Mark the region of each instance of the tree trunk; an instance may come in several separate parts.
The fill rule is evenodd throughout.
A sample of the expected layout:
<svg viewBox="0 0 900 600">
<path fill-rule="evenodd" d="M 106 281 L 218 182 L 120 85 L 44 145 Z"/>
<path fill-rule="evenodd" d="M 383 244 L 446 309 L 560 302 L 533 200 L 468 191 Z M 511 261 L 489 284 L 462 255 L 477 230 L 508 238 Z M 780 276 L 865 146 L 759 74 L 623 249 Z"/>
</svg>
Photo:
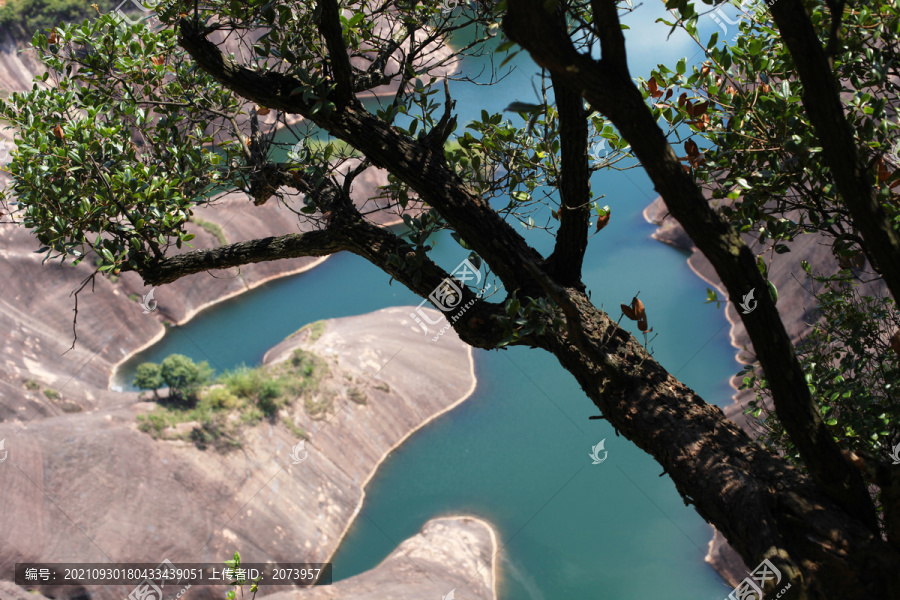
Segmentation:
<svg viewBox="0 0 900 600">
<path fill-rule="evenodd" d="M 717 407 L 707 404 L 692 390 L 665 371 L 629 333 L 619 327 L 609 316 L 593 307 L 587 297 L 572 288 L 567 290 L 579 312 L 583 333 L 593 351 L 604 354 L 620 375 L 612 379 L 559 329 L 542 339 L 542 347 L 555 355 L 565 369 L 569 371 L 616 431 L 653 456 L 669 474 L 686 503 L 692 504 L 701 516 L 720 530 L 749 566 L 768 558 L 782 574 L 781 582 L 765 591 L 768 599 L 791 582 L 791 589 L 780 598 L 805 598 L 811 600 L 864 600 L 900 598 L 900 555 L 859 520 L 848 516 L 802 473 L 757 444 Z"/>
</svg>

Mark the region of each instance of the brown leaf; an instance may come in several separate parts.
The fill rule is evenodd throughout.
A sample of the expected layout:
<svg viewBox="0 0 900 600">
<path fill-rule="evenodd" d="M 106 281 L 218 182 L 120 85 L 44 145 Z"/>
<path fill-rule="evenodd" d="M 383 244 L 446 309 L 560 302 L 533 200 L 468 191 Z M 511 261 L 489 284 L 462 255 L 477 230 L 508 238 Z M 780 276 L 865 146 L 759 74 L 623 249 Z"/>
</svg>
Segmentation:
<svg viewBox="0 0 900 600">
<path fill-rule="evenodd" d="M 697 116 L 702 115 L 706 113 L 709 107 L 709 102 L 708 101 L 698 104 L 694 107 L 694 111 L 692 116 Z"/>
<path fill-rule="evenodd" d="M 893 350 L 898 354 L 900 354 L 900 330 L 898 330 L 891 338 L 890 344 Z"/>
<path fill-rule="evenodd" d="M 269 114 L 270 113 L 270 109 L 266 107 L 258 106 L 257 104 L 256 109 L 256 111 L 259 116 L 264 116 Z"/>
<path fill-rule="evenodd" d="M 709 120 L 709 115 L 702 115 L 693 121 L 687 122 L 696 126 L 698 130 L 703 131 L 708 127 L 710 119 Z"/>
<path fill-rule="evenodd" d="M 53 131 L 54 134 L 58 139 L 63 140 L 65 139 L 65 135 L 61 125 L 57 124 Z"/>
<path fill-rule="evenodd" d="M 710 70 L 710 64 L 707 60 L 707 62 L 704 62 L 702 67 L 700 71 L 700 77 L 704 77 L 709 74 Z"/>
<path fill-rule="evenodd" d="M 664 100 L 668 101 L 670 97 L 671 98 L 672 94 L 673 96 L 674 90 L 671 88 L 666 92 Z"/>
<path fill-rule="evenodd" d="M 771 89 L 769 85 L 764 83 L 759 87 L 761 87 L 761 91 L 766 94 L 770 93 L 770 89 Z"/>
<path fill-rule="evenodd" d="M 48 36 L 48 43 L 56 45 L 59 44 L 60 38 L 56 32 L 52 31 Z"/>
<path fill-rule="evenodd" d="M 652 98 L 658 98 L 662 96 L 663 92 L 659 91 L 657 81 L 656 83 L 655 78 L 651 78 L 648 82 L 648 89 Z"/>
<path fill-rule="evenodd" d="M 605 216 L 598 217 L 596 229 L 598 232 L 607 226 L 610 220 L 611 212 L 607 212 Z"/>
<path fill-rule="evenodd" d="M 165 62 L 165 57 L 161 56 L 156 56 L 151 58 L 151 61 L 154 65 L 159 66 L 163 65 Z"/>
<path fill-rule="evenodd" d="M 647 323 L 647 318 L 643 303 L 636 297 L 634 297 L 630 307 L 620 303 L 621 310 L 625 316 L 632 320 L 638 321 L 638 326 L 641 331 L 646 331 Z M 641 324 L 643 324 L 643 328 L 641 328 Z"/>
<path fill-rule="evenodd" d="M 646 314 L 643 303 L 636 297 L 634 297 L 632 303 L 632 307 L 638 320 L 646 320 Z"/>
<path fill-rule="evenodd" d="M 695 157 L 699 155 L 699 150 L 697 145 L 695 141 L 688 139 L 684 144 L 684 148 L 689 157 Z"/>
<path fill-rule="evenodd" d="M 681 107 L 684 105 L 687 99 L 687 94 L 688 93 L 684 92 L 679 96 L 678 101 L 678 106 Z"/>
<path fill-rule="evenodd" d="M 729 85 L 726 89 L 726 92 L 732 97 L 737 94 L 737 90 L 733 87 Z"/>
</svg>

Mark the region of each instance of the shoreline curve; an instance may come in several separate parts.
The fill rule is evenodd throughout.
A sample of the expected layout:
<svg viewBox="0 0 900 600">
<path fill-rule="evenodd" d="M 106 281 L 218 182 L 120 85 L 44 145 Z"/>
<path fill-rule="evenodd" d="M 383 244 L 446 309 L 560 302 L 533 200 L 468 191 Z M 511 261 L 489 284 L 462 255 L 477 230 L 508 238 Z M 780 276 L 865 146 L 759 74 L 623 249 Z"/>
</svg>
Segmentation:
<svg viewBox="0 0 900 600">
<path fill-rule="evenodd" d="M 366 497 L 366 488 L 381 466 L 391 454 L 414 434 L 438 418 L 451 411 L 472 396 L 477 387 L 477 378 L 475 374 L 473 350 L 471 346 L 466 345 L 470 374 L 472 378 L 472 382 L 468 390 L 457 400 L 438 412 L 432 415 L 410 430 L 392 446 L 384 452 L 380 458 L 376 461 L 368 475 L 360 485 L 361 496 L 357 505 L 349 519 L 344 529 L 338 537 L 333 551 L 329 554 L 324 562 L 331 562 L 339 550 L 344 539 L 360 513 Z M 490 528 L 493 540 L 494 530 Z M 466 516 L 466 518 L 476 518 Z"/>
</svg>

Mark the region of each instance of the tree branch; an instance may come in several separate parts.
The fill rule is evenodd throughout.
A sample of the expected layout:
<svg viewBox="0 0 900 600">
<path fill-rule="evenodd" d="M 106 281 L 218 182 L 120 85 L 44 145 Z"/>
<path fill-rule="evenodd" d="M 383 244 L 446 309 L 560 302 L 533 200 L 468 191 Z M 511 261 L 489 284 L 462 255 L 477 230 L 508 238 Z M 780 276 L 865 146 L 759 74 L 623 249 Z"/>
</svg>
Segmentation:
<svg viewBox="0 0 900 600">
<path fill-rule="evenodd" d="M 800 0 L 779 0 L 769 8 L 795 64 L 803 87 L 802 101 L 822 145 L 824 157 L 833 174 L 836 186 L 853 219 L 863 236 L 876 263 L 874 267 L 880 272 L 894 299 L 900 302 L 900 238 L 878 200 L 876 191 L 872 183 L 874 177 L 860 155 L 855 143 L 852 129 L 845 116 L 837 82 L 829 66 L 828 58 L 820 44 L 808 15 Z M 832 22 L 840 22 L 841 14 L 832 14 Z"/>
<path fill-rule="evenodd" d="M 692 178 L 684 169 L 627 72 L 579 53 L 565 33 L 546 12 L 542 0 L 521 0 L 512 4 L 502 24 L 509 37 L 526 49 L 538 64 L 557 74 L 568 86 L 581 91 L 592 106 L 606 115 L 628 141 L 673 215 L 711 263 L 734 301 L 738 301 L 752 289 L 760 290 L 758 308 L 750 315 L 741 316 L 761 363 L 771 384 L 776 411 L 814 479 L 831 498 L 870 527 L 877 530 L 874 508 L 860 473 L 846 460 L 824 423 L 813 401 L 789 337 L 772 301 L 766 291 L 767 285 L 756 266 L 755 257 L 736 231 L 711 208 Z"/>
<path fill-rule="evenodd" d="M 587 248 L 590 213 L 590 171 L 588 167 L 587 126 L 587 114 L 581 92 L 576 89 L 570 89 L 559 76 L 551 73 L 551 77 L 559 117 L 561 152 L 560 180 L 558 186 L 561 200 L 559 214 L 560 225 L 556 238 L 555 248 L 547 262 L 548 271 L 554 279 L 564 286 L 574 286 L 584 289 L 581 281 L 584 255 Z"/>
<path fill-rule="evenodd" d="M 624 34 L 619 23 L 617 4 L 616 0 L 591 0 L 591 5 L 594 24 L 600 38 L 601 46 L 601 60 L 612 67 L 627 72 L 627 58 Z"/>
<path fill-rule="evenodd" d="M 152 260 L 137 269 L 147 285 L 160 285 L 172 282 L 185 276 L 200 272 L 230 268 L 252 263 L 309 256 L 326 256 L 345 248 L 338 241 L 332 233 L 327 229 L 323 231 L 314 231 L 270 237 L 235 243 L 210 249 L 196 250 L 165 258 Z M 130 270 L 130 267 L 123 267 L 123 271 Z"/>
<path fill-rule="evenodd" d="M 346 46 L 343 41 L 342 25 L 340 19 L 340 8 L 335 0 L 317 0 L 321 13 L 319 25 L 319 32 L 325 40 L 328 51 L 336 86 L 334 93 L 332 97 L 337 105 L 342 106 L 350 102 L 353 97 L 353 73 Z"/>
<path fill-rule="evenodd" d="M 291 93 L 303 83 L 292 76 L 269 71 L 258 72 L 236 63 L 205 37 L 202 31 L 188 19 L 179 21 L 181 44 L 201 68 L 237 94 L 260 105 L 303 116 L 365 154 L 373 165 L 386 169 L 417 192 L 420 198 L 436 209 L 442 216 L 491 267 L 507 288 L 540 293 L 540 289 L 523 265 L 523 261 L 540 262 L 542 257 L 481 198 L 470 190 L 456 173 L 447 166 L 442 148 L 436 148 L 412 139 L 360 107 L 350 104 L 332 111 L 318 111 L 313 115 L 311 102 L 303 102 L 302 95 Z"/>
</svg>

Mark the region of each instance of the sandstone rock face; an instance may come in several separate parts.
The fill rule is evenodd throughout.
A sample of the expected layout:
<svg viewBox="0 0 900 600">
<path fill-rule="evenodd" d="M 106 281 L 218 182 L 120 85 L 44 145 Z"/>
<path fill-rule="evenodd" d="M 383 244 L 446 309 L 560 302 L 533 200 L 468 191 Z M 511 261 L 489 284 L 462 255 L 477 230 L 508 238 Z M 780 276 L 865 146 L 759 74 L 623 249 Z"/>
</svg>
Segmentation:
<svg viewBox="0 0 900 600">
<path fill-rule="evenodd" d="M 439 600 L 453 591 L 455 597 L 468 600 L 491 600 L 495 598 L 495 579 L 492 570 L 493 556 L 496 552 L 496 541 L 491 527 L 482 521 L 466 517 L 430 520 L 417 535 L 401 543 L 395 551 L 374 569 L 330 586 L 320 586 L 305 590 L 282 591 L 266 596 L 266 600 L 417 600 L 426 599 Z"/>
<path fill-rule="evenodd" d="M 321 263 L 324 259 L 308 257 L 254 264 L 213 273 L 198 273 L 154 289 L 157 309 L 146 315 L 139 302 L 150 290 L 135 273 L 125 273 L 116 281 L 99 276 L 78 295 L 77 342 L 72 350 L 75 301 L 72 294 L 94 270 L 89 258 L 76 267 L 51 262 L 41 265 L 42 256 L 34 253 L 40 244 L 20 225 L 0 223 L 0 330 L 5 332 L 0 348 L 0 420 L 23 422 L 36 418 L 119 404 L 128 396 L 107 392 L 111 371 L 133 353 L 163 336 L 166 322 L 182 324 L 206 306 L 254 288 L 272 279 L 301 272 Z M 221 245 L 216 236 L 202 227 L 217 226 L 229 243 L 308 230 L 315 225 L 298 222 L 295 212 L 273 200 L 258 208 L 243 194 L 230 192 L 211 205 L 198 208 L 188 230 L 198 236 L 191 242 L 195 249 Z M 371 169 L 354 181 L 351 193 L 357 205 L 373 212 L 368 217 L 380 225 L 397 222 L 399 217 L 372 204 L 375 188 L 387 181 L 383 171 Z M 302 202 L 302 197 L 286 195 L 289 206 Z M 45 389 L 59 393 L 59 398 L 48 398 Z M 0 185 L 7 184 L 0 174 Z"/>
<path fill-rule="evenodd" d="M 174 562 L 220 562 L 239 550 L 245 562 L 327 562 L 361 506 L 364 485 L 386 454 L 422 424 L 466 398 L 475 387 L 471 350 L 457 338 L 446 335 L 435 345 L 412 323 L 407 306 L 326 322 L 324 333 L 314 341 L 307 332 L 293 336 L 269 352 L 268 363 L 286 359 L 295 348 L 304 348 L 325 358 L 329 368 L 328 392 L 334 395 L 330 408 L 315 419 L 304 412 L 302 401 L 291 419 L 309 433 L 304 460 L 295 465 L 290 449 L 301 440 L 277 419 L 243 430 L 241 448 L 227 453 L 199 449 L 187 441 L 157 441 L 136 429 L 135 415 L 148 410 L 150 403 L 132 402 L 32 420 L 24 429 L 9 421 L 0 424 L 0 439 L 5 439 L 9 457 L 0 467 L 0 530 L 5 533 L 0 553 L 0 572 L 10 573 L 16 562 L 137 562 L 170 560 Z M 468 569 L 481 553 L 469 554 L 468 546 L 481 544 L 475 534 L 449 533 L 444 523 L 424 532 L 423 540 L 436 539 L 442 544 L 429 549 L 427 541 L 409 542 L 419 555 L 458 554 L 458 569 Z M 120 600 L 129 592 L 120 585 L 88 589 L 93 600 Z M 193 598 L 218 598 L 222 589 L 192 587 Z M 84 590 L 46 587 L 45 594 L 72 598 Z M 461 540 L 472 538 L 457 548 L 446 539 Z M 450 569 L 452 563 L 441 559 L 437 561 Z"/>
</svg>

